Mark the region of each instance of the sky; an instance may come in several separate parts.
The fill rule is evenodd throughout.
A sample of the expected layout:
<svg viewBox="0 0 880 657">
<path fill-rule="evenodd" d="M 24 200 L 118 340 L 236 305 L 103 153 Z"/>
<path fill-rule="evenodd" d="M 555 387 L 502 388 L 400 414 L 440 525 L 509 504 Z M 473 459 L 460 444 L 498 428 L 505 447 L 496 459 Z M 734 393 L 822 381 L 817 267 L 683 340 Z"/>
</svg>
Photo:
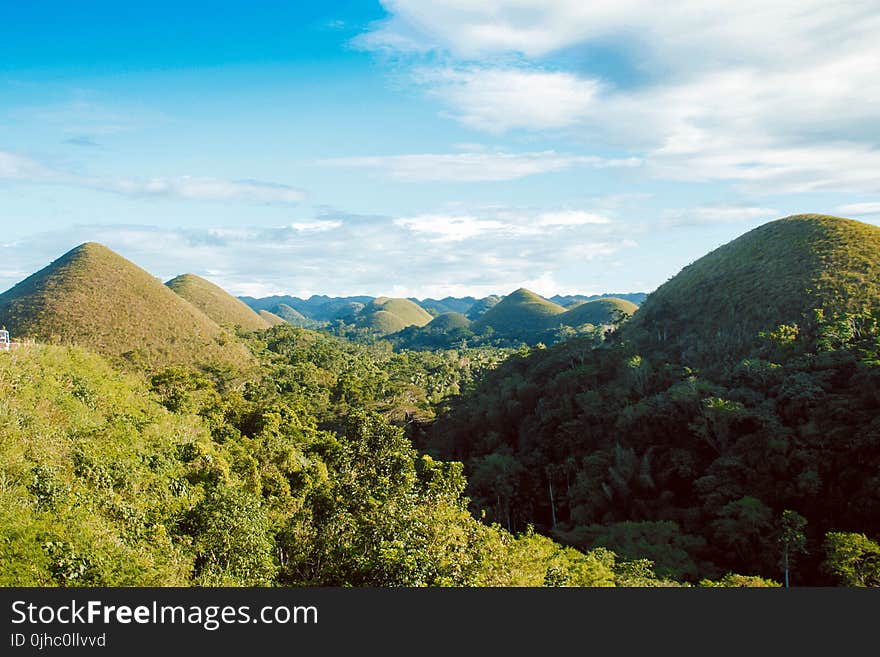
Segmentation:
<svg viewBox="0 0 880 657">
<path fill-rule="evenodd" d="M 695 259 L 767 221 L 800 212 L 833 214 L 880 224 L 880 1 L 756 0 L 660 3 L 643 0 L 392 0 L 122 3 L 102 0 L 25 2 L 0 0 L 0 290 L 6 289 L 82 242 L 100 241 L 165 281 L 183 272 L 199 273 L 238 295 L 310 294 L 432 297 L 503 294 L 523 286 L 544 295 L 650 292 Z"/>
</svg>

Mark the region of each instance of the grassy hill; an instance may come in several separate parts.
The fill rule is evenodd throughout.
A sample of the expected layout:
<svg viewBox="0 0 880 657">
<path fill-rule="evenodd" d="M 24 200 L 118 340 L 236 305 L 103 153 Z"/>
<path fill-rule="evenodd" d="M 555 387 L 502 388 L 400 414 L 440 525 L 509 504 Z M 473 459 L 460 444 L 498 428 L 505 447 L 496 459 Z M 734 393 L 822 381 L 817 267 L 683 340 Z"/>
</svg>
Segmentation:
<svg viewBox="0 0 880 657">
<path fill-rule="evenodd" d="M 400 317 L 393 313 L 382 310 L 379 310 L 359 319 L 360 325 L 383 335 L 388 335 L 400 331 L 408 326 Z"/>
<path fill-rule="evenodd" d="M 261 318 L 271 326 L 277 326 L 283 324 L 288 323 L 286 320 L 279 316 L 266 310 L 262 310 L 258 313 Z"/>
<path fill-rule="evenodd" d="M 464 315 L 458 312 L 446 312 L 436 317 L 428 324 L 423 328 L 431 330 L 449 331 L 459 329 L 465 329 L 470 327 L 471 321 Z"/>
<path fill-rule="evenodd" d="M 357 324 L 383 334 L 391 334 L 409 326 L 424 326 L 433 320 L 432 316 L 418 305 L 409 299 L 397 298 L 379 297 L 365 306 L 357 315 Z"/>
<path fill-rule="evenodd" d="M 50 343 L 77 344 L 112 357 L 121 357 L 133 365 L 150 369 L 173 363 L 204 365 L 209 363 L 239 365 L 249 361 L 249 353 L 210 318 L 147 272 L 100 244 L 86 243 L 74 249 L 0 296 L 0 325 L 5 324 L 15 336 Z"/>
<path fill-rule="evenodd" d="M 220 325 L 232 325 L 251 330 L 258 330 L 267 328 L 271 325 L 243 302 L 208 280 L 193 274 L 183 274 L 167 282 L 166 285 L 177 294 L 188 301 Z"/>
<path fill-rule="evenodd" d="M 631 302 L 637 306 L 641 304 L 647 296 L 647 293 L 640 292 L 634 293 L 619 293 L 595 295 L 555 295 L 549 298 L 549 300 L 566 308 L 571 308 L 578 303 L 593 301 L 606 298 L 613 298 L 620 299 Z"/>
<path fill-rule="evenodd" d="M 513 336 L 536 332 L 545 329 L 553 316 L 564 314 L 565 309 L 524 288 L 521 288 L 506 296 L 497 304 L 478 318 L 473 325 L 474 331 L 480 331 L 490 327 L 498 334 Z"/>
<path fill-rule="evenodd" d="M 449 348 L 464 343 L 500 347 L 516 347 L 524 343 L 533 345 L 539 343 L 551 344 L 568 339 L 584 330 L 585 325 L 599 326 L 612 323 L 618 315 L 631 316 L 638 307 L 630 302 L 615 298 L 604 298 L 594 301 L 576 303 L 573 307 L 566 309 L 526 289 L 519 289 L 496 303 L 491 302 L 492 297 L 486 298 L 488 308 L 474 321 L 464 314 L 453 312 L 443 313 L 423 327 L 411 326 L 396 334 L 393 339 L 398 348 L 417 349 L 430 349 Z"/>
<path fill-rule="evenodd" d="M 277 309 L 273 313 L 283 320 L 291 324 L 298 326 L 307 326 L 311 321 L 303 314 L 287 304 L 282 303 L 278 305 Z"/>
<path fill-rule="evenodd" d="M 796 585 L 826 585 L 831 571 L 821 557 L 833 532 L 858 532 L 871 537 L 880 536 L 880 285 L 880 227 L 834 217 L 801 214 L 767 223 L 697 260 L 647 298 L 632 318 L 599 347 L 586 337 L 511 356 L 438 415 L 424 447 L 433 456 L 464 462 L 473 507 L 490 522 L 510 523 L 516 529 L 530 526 L 583 549 L 604 546 L 623 554 L 638 552 L 654 561 L 658 571 L 691 579 L 744 571 L 770 578 L 780 575 L 780 527 L 795 519 L 802 526 L 808 551 L 798 556 Z"/>
<path fill-rule="evenodd" d="M 839 313 L 856 313 L 880 307 L 880 228 L 853 220 L 821 215 L 795 215 L 764 224 L 697 260 L 649 296 L 622 334 L 645 350 L 652 349 L 687 363 L 702 365 L 724 360 L 736 360 L 755 346 L 759 332 L 771 331 L 783 324 L 797 324 L 805 348 L 816 339 L 817 327 L 814 309 L 821 309 L 828 319 Z"/>
<path fill-rule="evenodd" d="M 345 297 L 331 297 L 324 295 L 313 295 L 307 299 L 286 295 L 275 295 L 270 297 L 256 298 L 244 296 L 238 298 L 255 311 L 266 310 L 284 317 L 281 306 L 286 306 L 303 316 L 311 324 L 332 321 L 339 318 L 349 319 L 374 298 L 365 296 Z"/>
<path fill-rule="evenodd" d="M 638 308 L 634 303 L 625 300 L 611 297 L 579 303 L 577 303 L 563 313 L 552 317 L 551 324 L 558 326 L 566 325 L 575 327 L 587 324 L 598 326 L 612 323 L 619 314 L 628 317 L 632 316 Z"/>
</svg>

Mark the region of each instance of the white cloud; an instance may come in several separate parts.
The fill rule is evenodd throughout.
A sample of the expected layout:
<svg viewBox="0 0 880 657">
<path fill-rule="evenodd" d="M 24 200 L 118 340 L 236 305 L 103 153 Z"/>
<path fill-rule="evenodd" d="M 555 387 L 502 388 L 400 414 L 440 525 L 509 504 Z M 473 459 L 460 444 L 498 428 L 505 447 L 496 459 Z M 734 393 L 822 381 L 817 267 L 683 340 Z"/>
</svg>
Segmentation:
<svg viewBox="0 0 880 657">
<path fill-rule="evenodd" d="M 760 0 L 742 0 L 734 4 L 724 0 L 705 0 L 662 4 L 648 0 L 498 0 L 482 0 L 478 3 L 459 0 L 381 0 L 391 17 L 379 22 L 356 42 L 362 46 L 405 51 L 411 48 L 422 52 L 431 48 L 453 52 L 456 56 L 470 59 L 515 52 L 533 58 L 587 42 L 619 36 L 646 49 L 653 60 L 702 51 L 704 57 L 691 57 L 687 64 L 692 67 L 710 66 L 720 57 L 748 60 L 802 56 L 805 51 L 848 46 L 840 37 L 856 35 L 868 40 L 876 32 L 877 8 L 872 2 L 830 4 L 821 0 L 777 0 L 771 4 Z"/>
<path fill-rule="evenodd" d="M 200 177 L 184 176 L 176 178 L 157 178 L 141 180 L 132 179 L 96 178 L 78 178 L 74 181 L 83 186 L 103 191 L 109 191 L 136 197 L 155 197 L 202 201 L 238 201 L 248 203 L 276 203 L 285 204 L 296 203 L 304 199 L 304 195 L 302 191 L 286 185 L 249 180 L 232 181 Z"/>
<path fill-rule="evenodd" d="M 0 179 L 26 181 L 36 180 L 47 181 L 53 180 L 58 178 L 59 174 L 31 159 L 11 152 L 0 151 Z"/>
<path fill-rule="evenodd" d="M 315 220 L 311 221 L 290 223 L 290 227 L 299 232 L 323 232 L 335 229 L 342 226 L 342 222 L 337 220 Z"/>
<path fill-rule="evenodd" d="M 880 215 L 880 202 L 865 202 L 863 203 L 858 203 L 843 205 L 837 208 L 837 211 L 844 216 L 849 216 Z"/>
<path fill-rule="evenodd" d="M 456 242 L 483 236 L 499 239 L 521 240 L 520 246 L 526 248 L 540 236 L 552 241 L 555 233 L 561 230 L 584 230 L 607 233 L 612 222 L 608 217 L 592 212 L 581 210 L 568 210 L 535 211 L 523 208 L 486 207 L 473 214 L 425 214 L 394 219 L 394 225 L 425 236 L 435 242 Z M 493 258 L 492 254 L 485 254 L 483 258 Z"/>
<path fill-rule="evenodd" d="M 118 177 L 100 177 L 75 174 L 50 167 L 15 153 L 0 151 L 0 179 L 41 184 L 56 184 L 115 193 L 133 197 L 154 198 L 220 202 L 227 201 L 262 204 L 294 204 L 306 198 L 303 191 L 287 185 L 253 180 L 225 180 L 205 177 L 185 176 L 170 178 L 135 179 Z"/>
<path fill-rule="evenodd" d="M 568 127 L 584 119 L 594 105 L 601 87 L 597 80 L 583 79 L 569 73 L 507 68 L 489 68 L 473 66 L 468 68 L 421 69 L 414 74 L 415 80 L 428 88 L 429 93 L 453 108 L 454 116 L 462 123 L 470 127 L 492 133 L 502 133 L 515 128 L 540 129 L 555 129 Z"/>
<path fill-rule="evenodd" d="M 609 259 L 632 246 L 628 225 L 586 223 L 538 226 L 536 217 L 578 210 L 503 208 L 494 207 L 389 218 L 328 214 L 272 227 L 248 225 L 207 228 L 174 228 L 138 225 L 72 225 L 47 233 L 32 235 L 9 245 L 0 245 L 0 290 L 21 280 L 20 272 L 33 272 L 76 245 L 89 240 L 103 243 L 165 281 L 186 271 L 205 276 L 235 294 L 262 296 L 277 293 L 308 294 L 426 296 L 505 294 L 525 284 L 544 281 L 542 292 L 592 292 L 598 286 L 612 286 L 600 292 L 621 292 L 619 277 L 609 275 Z"/>
<path fill-rule="evenodd" d="M 636 242 L 627 239 L 614 242 L 581 242 L 569 245 L 565 247 L 559 252 L 568 258 L 576 258 L 589 261 L 600 258 L 613 255 L 626 248 L 633 248 L 637 246 Z"/>
<path fill-rule="evenodd" d="M 516 153 L 470 152 L 443 154 L 416 154 L 336 158 L 320 160 L 320 164 L 326 166 L 364 168 L 381 170 L 391 179 L 403 182 L 484 182 L 514 180 L 533 175 L 554 172 L 577 166 L 590 166 L 598 168 L 639 166 L 641 162 L 636 158 L 607 159 L 595 156 L 578 156 L 551 151 Z"/>
<path fill-rule="evenodd" d="M 554 271 L 544 271 L 537 277 L 522 281 L 517 284 L 517 289 L 521 287 L 525 288 L 545 297 L 549 297 L 558 293 L 561 288 L 559 283 L 555 278 Z"/>
<path fill-rule="evenodd" d="M 567 210 L 563 211 L 549 212 L 540 214 L 537 219 L 538 226 L 576 226 L 588 224 L 607 224 L 611 222 L 609 218 L 596 213 L 574 210 Z"/>
<path fill-rule="evenodd" d="M 459 241 L 475 237 L 484 233 L 506 231 L 512 227 L 500 221 L 494 220 L 483 220 L 465 216 L 453 216 L 433 214 L 394 219 L 395 225 L 417 233 L 424 233 L 433 237 L 437 241 L 445 242 L 450 241 Z"/>
<path fill-rule="evenodd" d="M 682 211 L 673 211 L 672 216 L 677 216 L 681 219 L 681 223 L 702 223 L 709 224 L 760 221 L 767 221 L 779 216 L 779 212 L 772 208 L 729 205 L 714 205 L 710 206 L 700 206 Z"/>
<path fill-rule="evenodd" d="M 818 0 L 759 0 L 664 3 L 636 0 L 583 2 L 579 0 L 486 0 L 477 4 L 452 0 L 390 0 L 384 3 L 391 18 L 374 26 L 370 38 L 390 44 L 394 38 L 433 49 L 437 56 L 415 58 L 411 71 L 414 82 L 447 107 L 451 116 L 471 128 L 495 133 L 512 130 L 562 130 L 601 149 L 639 154 L 653 177 L 687 181 L 733 181 L 752 193 L 797 193 L 820 191 L 875 193 L 880 191 L 880 135 L 875 128 L 880 120 L 880 8 L 876 2 L 830 3 Z M 587 45 L 596 47 L 578 60 L 579 71 L 550 70 L 553 52 Z M 613 53 L 614 69 L 593 66 L 593 58 L 602 64 L 605 52 Z M 630 73 L 637 82 L 619 85 Z"/>
</svg>

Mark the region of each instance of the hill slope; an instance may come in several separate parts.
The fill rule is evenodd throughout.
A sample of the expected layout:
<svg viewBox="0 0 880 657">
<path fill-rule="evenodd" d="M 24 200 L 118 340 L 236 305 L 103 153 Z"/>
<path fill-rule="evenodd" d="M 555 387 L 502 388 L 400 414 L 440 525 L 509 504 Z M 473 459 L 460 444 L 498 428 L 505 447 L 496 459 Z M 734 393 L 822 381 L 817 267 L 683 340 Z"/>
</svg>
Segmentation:
<svg viewBox="0 0 880 657">
<path fill-rule="evenodd" d="M 547 299 L 569 309 L 579 302 L 586 302 L 609 298 L 613 298 L 628 301 L 638 306 L 646 299 L 648 293 L 640 292 L 633 293 L 618 293 L 595 295 L 555 295 Z"/>
<path fill-rule="evenodd" d="M 496 305 L 501 301 L 501 297 L 494 295 L 489 296 L 478 300 L 467 310 L 465 314 L 472 321 L 477 319 L 486 312 Z"/>
<path fill-rule="evenodd" d="M 464 315 L 458 312 L 446 312 L 436 317 L 428 324 L 424 328 L 429 330 L 448 331 L 459 329 L 466 329 L 471 325 L 471 321 Z"/>
<path fill-rule="evenodd" d="M 271 326 L 276 326 L 288 323 L 285 319 L 266 310 L 262 310 L 258 313 L 260 317 Z"/>
<path fill-rule="evenodd" d="M 591 324 L 595 326 L 610 324 L 615 321 L 618 314 L 628 317 L 632 316 L 638 308 L 634 303 L 619 298 L 604 298 L 596 300 L 578 303 L 563 313 L 555 316 L 551 320 L 552 324 L 558 326 L 564 325 L 577 327 L 586 324 Z"/>
<path fill-rule="evenodd" d="M 379 297 L 365 306 L 357 315 L 357 324 L 384 334 L 394 333 L 408 326 L 424 326 L 433 320 L 432 316 L 418 305 L 409 299 L 397 298 Z"/>
<path fill-rule="evenodd" d="M 793 518 L 802 521 L 809 552 L 799 555 L 795 573 L 799 584 L 824 585 L 829 579 L 820 557 L 829 531 L 853 531 L 880 537 L 880 227 L 828 216 L 800 215 L 767 223 L 696 261 L 650 296 L 627 324 L 599 346 L 584 337 L 509 357 L 439 415 L 424 446 L 428 454 L 465 463 L 473 509 L 487 520 L 545 532 L 581 548 L 604 546 L 623 553 L 649 555 L 659 571 L 692 579 L 735 571 L 775 577 L 781 574 L 779 528 Z M 813 309 L 849 315 L 829 324 L 815 320 Z M 759 340 L 756 333 L 776 329 L 783 322 L 800 326 Z"/>
<path fill-rule="evenodd" d="M 183 274 L 167 282 L 166 285 L 177 294 L 188 301 L 220 325 L 233 325 L 252 330 L 258 330 L 268 328 L 269 324 L 243 302 L 231 295 L 215 284 L 194 274 Z"/>
<path fill-rule="evenodd" d="M 250 359 L 246 349 L 232 340 L 215 322 L 148 273 L 104 246 L 96 243 L 86 243 L 74 249 L 0 296 L 0 324 L 5 324 L 14 336 L 35 338 L 39 341 L 81 345 L 108 356 L 121 357 L 138 366 L 153 368 L 172 363 L 203 364 L 211 363 L 240 364 Z"/>
<path fill-rule="evenodd" d="M 718 360 L 736 360 L 754 347 L 759 332 L 775 330 L 780 324 L 798 324 L 806 345 L 817 336 L 814 309 L 822 309 L 827 317 L 843 312 L 857 312 L 880 307 L 880 228 L 853 220 L 821 215 L 795 215 L 764 224 L 697 260 L 649 296 L 622 334 L 644 348 L 651 348 L 688 363 L 709 364 Z"/>
<path fill-rule="evenodd" d="M 314 321 L 309 319 L 300 312 L 287 304 L 281 303 L 276 309 L 273 314 L 280 318 L 284 321 L 293 325 L 303 327 L 307 327 L 315 323 Z M 264 313 L 269 311 L 260 311 Z"/>
<path fill-rule="evenodd" d="M 473 328 L 476 332 L 491 327 L 496 333 L 511 336 L 529 333 L 545 329 L 553 316 L 563 314 L 565 309 L 524 288 L 521 288 L 506 296 L 498 303 L 474 321 Z"/>
</svg>

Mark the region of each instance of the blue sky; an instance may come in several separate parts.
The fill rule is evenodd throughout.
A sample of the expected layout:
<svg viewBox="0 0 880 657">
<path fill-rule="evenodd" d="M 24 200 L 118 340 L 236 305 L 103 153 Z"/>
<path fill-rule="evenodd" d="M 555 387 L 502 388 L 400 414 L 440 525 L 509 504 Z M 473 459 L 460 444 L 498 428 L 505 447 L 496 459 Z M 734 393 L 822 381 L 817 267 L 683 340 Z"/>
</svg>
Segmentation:
<svg viewBox="0 0 880 657">
<path fill-rule="evenodd" d="M 880 2 L 837 5 L 812 0 L 679 3 L 663 7 L 649 1 L 423 0 L 352 1 L 340 2 L 151 2 L 0 2 L 0 195 L 4 230 L 0 238 L 0 291 L 82 242 L 101 241 L 164 280 L 187 271 L 207 276 L 236 294 L 309 293 L 426 296 L 504 293 L 525 285 L 543 294 L 651 291 L 697 257 L 766 221 L 798 212 L 831 213 L 880 224 L 880 44 Z"/>
</svg>

